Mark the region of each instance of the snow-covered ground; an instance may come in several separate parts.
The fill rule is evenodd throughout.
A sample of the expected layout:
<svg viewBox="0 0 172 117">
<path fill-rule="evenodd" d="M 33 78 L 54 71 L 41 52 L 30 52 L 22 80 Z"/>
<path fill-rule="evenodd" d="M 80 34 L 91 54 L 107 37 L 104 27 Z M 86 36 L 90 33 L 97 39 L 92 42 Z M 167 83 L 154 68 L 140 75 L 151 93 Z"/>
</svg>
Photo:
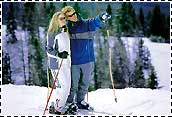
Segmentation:
<svg viewBox="0 0 172 117">
<path fill-rule="evenodd" d="M 116 92 L 118 101 L 117 104 L 114 100 L 113 91 L 110 89 L 100 89 L 96 91 L 90 92 L 89 93 L 89 103 L 95 108 L 95 112 L 86 113 L 81 111 L 80 114 L 88 114 L 88 115 L 92 114 L 94 115 L 101 114 L 106 115 L 104 114 L 112 115 L 110 114 L 117 115 L 169 115 L 170 113 L 170 92 L 166 90 L 159 90 L 143 89 L 128 88 L 124 89 L 116 89 Z M 42 115 L 43 113 L 43 109 L 44 109 L 47 96 L 47 88 L 43 87 L 18 85 L 19 86 L 13 85 L 3 85 L 2 87 L 1 85 L 2 91 L 2 107 L 1 105 L 2 111 L 1 115 Z"/>
</svg>

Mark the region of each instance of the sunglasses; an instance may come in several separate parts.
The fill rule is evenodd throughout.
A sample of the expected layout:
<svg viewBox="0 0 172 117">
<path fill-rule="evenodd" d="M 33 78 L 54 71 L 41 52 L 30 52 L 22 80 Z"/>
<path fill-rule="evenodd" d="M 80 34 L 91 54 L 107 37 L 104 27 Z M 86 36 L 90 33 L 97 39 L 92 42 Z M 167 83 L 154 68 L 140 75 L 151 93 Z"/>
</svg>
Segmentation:
<svg viewBox="0 0 172 117">
<path fill-rule="evenodd" d="M 61 21 L 67 19 L 65 17 L 61 17 L 59 18 Z"/>
<path fill-rule="evenodd" d="M 77 13 L 75 12 L 72 14 L 67 16 L 70 17 L 71 17 Z"/>
</svg>

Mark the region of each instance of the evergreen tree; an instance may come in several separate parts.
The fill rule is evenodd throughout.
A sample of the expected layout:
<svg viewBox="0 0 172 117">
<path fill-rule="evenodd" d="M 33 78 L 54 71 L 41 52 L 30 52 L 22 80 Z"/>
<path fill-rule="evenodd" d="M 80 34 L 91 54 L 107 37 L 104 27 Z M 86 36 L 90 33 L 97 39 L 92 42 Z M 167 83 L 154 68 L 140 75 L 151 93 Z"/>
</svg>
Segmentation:
<svg viewBox="0 0 172 117">
<path fill-rule="evenodd" d="M 81 10 L 81 9 L 78 2 L 75 2 L 74 7 L 73 7 L 75 11 L 81 15 L 84 19 L 88 18 L 88 12 L 85 10 Z"/>
<path fill-rule="evenodd" d="M 94 87 L 96 89 L 100 88 L 98 81 L 98 76 L 96 63 L 94 63 L 94 67 L 95 65 L 94 70 L 94 84 L 95 82 Z"/>
<path fill-rule="evenodd" d="M 14 3 L 10 3 L 12 4 L 9 4 L 9 8 L 7 12 L 7 16 L 6 25 L 7 26 L 6 31 L 6 35 L 8 40 L 7 43 L 15 43 L 17 40 L 15 33 L 15 31 L 17 28 L 17 26 L 14 14 Z"/>
<path fill-rule="evenodd" d="M 112 22 L 113 18 L 112 13 L 112 9 L 110 4 L 108 4 L 106 10 L 106 11 L 110 16 L 111 14 L 111 17 L 108 21 L 108 27 L 112 28 L 113 26 Z"/>
<path fill-rule="evenodd" d="M 121 35 L 128 36 L 133 35 L 134 29 L 135 26 L 136 28 L 135 20 L 136 22 L 135 11 L 131 3 L 126 3 L 124 2 L 118 10 L 117 8 L 117 11 L 115 19 L 115 25 L 117 29 L 117 31 L 116 29 L 117 33 L 121 33 Z"/>
<path fill-rule="evenodd" d="M 76 12 L 81 14 L 81 10 L 78 2 L 75 2 L 74 7 L 73 7 Z"/>
<path fill-rule="evenodd" d="M 115 82 L 116 89 L 117 88 L 123 88 L 128 87 L 130 76 L 129 63 L 129 59 L 128 59 L 126 50 L 125 45 L 121 44 L 121 43 L 118 39 L 117 41 L 116 39 L 115 44 L 113 48 L 112 55 L 112 69 L 113 75 Z"/>
<path fill-rule="evenodd" d="M 164 34 L 165 32 L 164 36 L 165 38 L 165 42 L 170 43 L 170 16 L 169 14 L 166 18 L 165 29 Z"/>
<path fill-rule="evenodd" d="M 28 46 L 29 50 L 28 55 L 28 62 L 29 66 L 28 64 L 29 69 L 28 67 L 29 71 L 29 79 L 26 80 L 26 84 L 28 85 L 32 85 L 34 84 L 33 81 L 33 69 L 32 71 L 33 63 L 33 51 L 34 51 L 30 41 L 31 41 L 32 37 L 35 37 L 35 23 L 33 17 L 34 19 L 34 15 L 33 15 L 35 8 L 35 3 L 24 3 L 24 8 L 23 21 L 24 21 L 23 25 L 23 29 L 28 32 L 28 38 L 27 36 L 28 42 Z"/>
<path fill-rule="evenodd" d="M 65 8 L 63 7 L 67 6 L 67 3 L 65 2 L 64 1 L 61 8 Z"/>
<path fill-rule="evenodd" d="M 152 35 L 157 36 L 166 37 L 164 36 L 165 24 L 165 16 L 162 12 L 161 14 L 160 6 L 158 5 L 156 5 L 153 10 L 152 17 L 150 25 L 150 30 Z"/>
<path fill-rule="evenodd" d="M 143 32 L 144 35 L 145 33 L 145 19 L 142 7 L 141 7 L 139 11 L 139 20 L 141 29 Z"/>
<path fill-rule="evenodd" d="M 138 27 L 139 24 L 137 16 L 135 12 L 135 11 L 134 7 L 131 12 L 132 22 L 133 25 L 131 26 L 133 26 L 132 31 L 133 32 L 132 36 L 137 35 L 138 35 L 138 32 L 139 28 L 138 30 L 139 25 Z"/>
<path fill-rule="evenodd" d="M 143 49 L 144 47 L 144 52 L 142 62 L 143 60 L 143 66 L 145 70 L 146 70 L 150 69 L 151 65 L 151 59 L 150 52 L 148 48 L 144 46 Z"/>
<path fill-rule="evenodd" d="M 148 79 L 148 88 L 155 89 L 159 88 L 158 87 L 158 82 L 156 74 L 153 66 L 151 66 L 151 71 L 150 75 Z"/>
<path fill-rule="evenodd" d="M 138 19 L 136 14 L 135 11 L 134 7 L 133 7 L 132 3 L 129 2 L 128 5 L 128 13 L 130 18 L 131 16 L 130 20 L 132 21 L 130 21 L 132 25 L 131 24 L 130 35 L 135 36 L 133 35 L 138 35 L 138 32 L 139 28 L 138 30 L 139 24 Z"/>
<path fill-rule="evenodd" d="M 152 15 L 151 11 L 149 11 L 146 17 L 146 21 L 145 22 L 146 27 L 145 30 L 146 28 L 145 33 L 148 38 L 151 34 L 151 23 Z"/>
<path fill-rule="evenodd" d="M 147 47 L 144 46 L 144 42 L 143 39 L 141 39 L 139 40 L 138 49 L 138 57 L 140 58 L 144 69 L 149 69 L 151 65 L 151 61 L 150 52 Z"/>
<path fill-rule="evenodd" d="M 139 88 L 144 88 L 145 86 L 145 81 L 144 77 L 143 68 L 142 62 L 140 58 L 137 58 L 135 62 L 135 67 L 134 71 L 132 75 L 132 80 L 131 81 L 132 85 L 130 86 L 134 87 Z"/>
<path fill-rule="evenodd" d="M 120 23 L 122 18 L 121 17 L 121 13 L 120 9 L 117 9 L 117 12 L 115 17 L 114 26 L 115 27 L 113 31 L 115 32 L 118 39 L 120 39 L 121 33 L 122 35 L 121 23 Z"/>
<path fill-rule="evenodd" d="M 36 10 L 35 5 L 37 4 L 33 3 L 25 3 L 25 21 L 26 27 L 25 27 L 28 32 L 28 44 L 29 50 L 28 54 L 29 66 L 29 78 L 26 82 L 27 85 L 36 85 L 45 86 L 47 81 L 46 80 L 46 71 L 43 70 L 43 51 L 41 47 L 41 43 L 39 38 L 39 36 L 40 38 L 38 29 L 39 27 L 39 22 L 38 24 L 39 19 L 36 19 L 35 21 L 35 17 L 39 14 L 35 14 Z"/>
<path fill-rule="evenodd" d="M 48 23 L 49 23 L 53 15 L 56 11 L 56 9 L 53 2 L 49 2 L 51 3 L 46 7 L 46 9 L 48 16 Z"/>
<path fill-rule="evenodd" d="M 98 45 L 96 49 L 97 49 L 96 59 L 95 63 L 96 71 L 95 75 L 96 75 L 95 79 L 94 79 L 96 87 L 95 85 L 96 90 L 98 88 L 109 88 L 111 84 L 110 81 L 109 76 L 110 78 L 109 73 L 108 57 L 109 56 L 108 53 L 109 55 L 108 50 L 108 44 L 103 37 L 101 39 L 100 36 L 96 35 L 98 36 L 95 37 L 99 39 L 94 39 L 97 41 Z"/>
<path fill-rule="evenodd" d="M 2 84 L 6 84 L 13 83 L 12 79 L 11 78 L 10 62 L 10 57 L 8 53 L 4 53 L 2 50 Z"/>
<path fill-rule="evenodd" d="M 47 11 L 47 4 L 48 3 L 44 2 L 41 4 L 36 5 L 41 7 L 40 8 L 39 10 L 38 8 L 38 12 L 41 12 L 39 13 L 40 17 L 38 17 L 39 19 L 40 26 L 45 27 L 45 31 L 47 31 L 47 26 L 48 28 L 49 21 L 48 16 L 49 18 Z"/>
</svg>

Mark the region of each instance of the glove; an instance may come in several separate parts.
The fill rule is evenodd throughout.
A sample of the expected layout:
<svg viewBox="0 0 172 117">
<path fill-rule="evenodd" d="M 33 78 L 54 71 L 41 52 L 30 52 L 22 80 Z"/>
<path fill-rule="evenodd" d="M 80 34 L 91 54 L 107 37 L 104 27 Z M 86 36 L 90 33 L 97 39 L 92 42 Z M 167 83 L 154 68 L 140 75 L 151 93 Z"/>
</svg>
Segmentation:
<svg viewBox="0 0 172 117">
<path fill-rule="evenodd" d="M 100 19 L 104 22 L 111 18 L 111 16 L 107 13 L 102 13 L 104 14 L 100 15 Z"/>
<path fill-rule="evenodd" d="M 63 51 L 63 52 L 58 53 L 58 57 L 65 59 L 66 59 L 68 55 L 69 55 L 67 51 Z"/>
</svg>

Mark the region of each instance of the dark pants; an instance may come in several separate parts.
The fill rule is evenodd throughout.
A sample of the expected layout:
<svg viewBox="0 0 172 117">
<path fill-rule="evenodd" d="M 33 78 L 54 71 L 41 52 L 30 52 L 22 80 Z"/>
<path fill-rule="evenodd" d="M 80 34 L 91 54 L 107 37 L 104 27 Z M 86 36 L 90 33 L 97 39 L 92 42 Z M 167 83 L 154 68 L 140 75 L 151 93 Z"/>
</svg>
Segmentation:
<svg viewBox="0 0 172 117">
<path fill-rule="evenodd" d="M 89 84 L 92 78 L 93 78 L 94 66 L 94 62 L 89 62 L 89 63 L 77 65 L 72 65 L 71 68 L 71 80 L 72 80 L 71 84 L 70 95 L 69 94 L 67 102 L 70 103 L 74 101 L 74 97 L 76 102 L 82 102 L 80 101 L 84 100 L 86 94 L 88 90 Z M 81 78 L 81 71 L 83 75 Z"/>
</svg>

